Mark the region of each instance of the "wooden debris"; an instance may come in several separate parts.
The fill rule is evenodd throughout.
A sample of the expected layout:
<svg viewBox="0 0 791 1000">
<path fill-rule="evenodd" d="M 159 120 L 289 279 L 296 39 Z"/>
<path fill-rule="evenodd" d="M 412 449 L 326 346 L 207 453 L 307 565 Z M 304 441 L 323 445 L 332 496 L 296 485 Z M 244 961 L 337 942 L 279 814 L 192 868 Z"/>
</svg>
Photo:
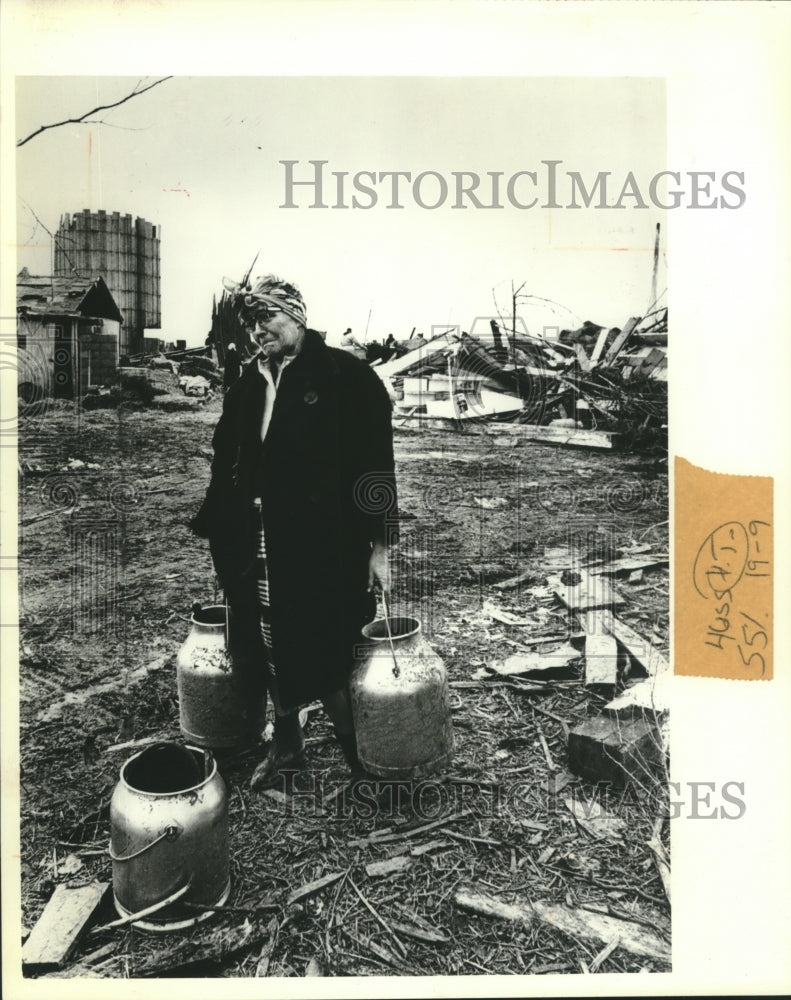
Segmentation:
<svg viewBox="0 0 791 1000">
<path fill-rule="evenodd" d="M 585 686 L 605 686 L 614 688 L 618 678 L 618 649 L 616 640 L 611 634 L 586 634 L 585 641 Z"/>
<path fill-rule="evenodd" d="M 323 977 L 327 975 L 323 963 L 318 957 L 314 956 L 307 964 L 304 974 L 305 977 Z"/>
<path fill-rule="evenodd" d="M 483 894 L 475 890 L 466 888 L 459 888 L 454 895 L 454 902 L 461 908 L 484 916 L 521 922 L 529 925 L 533 921 L 534 915 L 532 910 L 529 906 L 508 904 L 488 895 Z"/>
<path fill-rule="evenodd" d="M 579 657 L 579 652 L 567 643 L 557 649 L 546 653 L 531 652 L 516 654 L 506 658 L 493 660 L 473 674 L 473 679 L 482 679 L 494 673 L 500 676 L 519 675 L 550 670 L 565 671 L 573 661 Z"/>
<path fill-rule="evenodd" d="M 588 566 L 591 575 L 615 575 L 619 573 L 630 573 L 635 571 L 668 565 L 670 557 L 666 554 L 659 554 L 652 556 L 630 556 L 611 561 L 602 566 Z"/>
<path fill-rule="evenodd" d="M 588 448 L 613 449 L 619 435 L 612 432 L 560 426 L 545 426 L 530 424 L 513 424 L 498 422 L 488 422 L 487 429 L 492 436 L 492 441 L 497 444 L 508 444 L 510 439 L 537 440 L 545 443 Z"/>
<path fill-rule="evenodd" d="M 58 885 L 29 936 L 22 950 L 22 965 L 62 966 L 68 958 L 101 902 L 110 883 L 104 882 L 94 882 L 87 885 L 73 888 L 66 885 Z"/>
<path fill-rule="evenodd" d="M 605 839 L 617 841 L 623 841 L 623 835 L 627 825 L 626 821 L 607 812 L 599 802 L 595 800 L 584 803 L 574 796 L 566 799 L 564 803 L 572 814 L 579 825 L 596 839 Z"/>
<path fill-rule="evenodd" d="M 605 366 L 611 365 L 641 320 L 641 317 L 631 317 L 614 339 L 608 348 L 604 356 L 602 364 Z"/>
<path fill-rule="evenodd" d="M 472 889 L 462 888 L 456 891 L 454 900 L 460 907 L 485 916 L 509 920 L 530 925 L 536 919 L 572 937 L 598 944 L 608 944 L 617 938 L 620 947 L 634 955 L 666 963 L 670 963 L 670 949 L 668 944 L 656 933 L 638 923 L 546 901 L 537 901 L 533 903 L 508 904 Z"/>
<path fill-rule="evenodd" d="M 571 611 L 580 612 L 596 609 L 610 608 L 624 603 L 623 599 L 614 593 L 609 582 L 601 576 L 593 576 L 584 568 L 575 566 L 574 577 L 580 579 L 576 583 L 569 585 L 563 583 L 559 575 L 547 576 L 547 582 L 553 589 L 555 593 Z"/>
<path fill-rule="evenodd" d="M 374 877 L 385 876 L 401 872 L 411 867 L 412 863 L 411 858 L 403 856 L 397 856 L 381 861 L 368 863 L 365 867 L 366 874 L 370 877 Z"/>
<path fill-rule="evenodd" d="M 433 850 L 454 846 L 447 841 L 441 840 L 435 840 L 411 848 L 410 853 L 412 857 L 419 857 Z"/>
<path fill-rule="evenodd" d="M 299 888 L 291 892 L 287 901 L 288 905 L 292 905 L 310 897 L 328 886 L 333 884 L 343 877 L 345 873 L 342 871 L 326 875 Z"/>
<path fill-rule="evenodd" d="M 425 832 L 460 820 L 474 814 L 473 809 L 465 809 L 446 817 L 403 831 L 375 838 L 361 838 L 348 841 L 349 846 L 368 846 L 391 842 L 420 835 Z"/>
<path fill-rule="evenodd" d="M 663 820 L 661 816 L 655 821 L 651 837 L 647 843 L 653 854 L 656 866 L 661 879 L 668 902 L 671 902 L 671 877 L 670 860 L 660 837 Z"/>
<path fill-rule="evenodd" d="M 521 584 L 526 582 L 531 579 L 533 572 L 532 570 L 527 570 L 516 576 L 494 584 L 494 589 L 503 590 L 513 589 Z"/>
<path fill-rule="evenodd" d="M 605 612 L 603 617 L 604 628 L 613 635 L 635 661 L 640 664 L 649 676 L 660 672 L 669 670 L 669 663 L 665 656 L 652 644 L 637 633 L 629 626 L 614 615 Z"/>
<path fill-rule="evenodd" d="M 412 922 L 390 919 L 390 925 L 396 932 L 423 942 L 433 944 L 442 944 L 447 943 L 451 940 L 449 936 L 435 929 L 426 927 Z"/>
<path fill-rule="evenodd" d="M 182 898 L 190 890 L 192 878 L 188 882 L 167 897 L 137 912 L 119 918 L 101 926 L 93 929 L 94 934 L 128 925 L 156 913 Z"/>
<path fill-rule="evenodd" d="M 280 926 L 277 917 L 273 917 L 267 926 L 267 931 L 268 939 L 262 947 L 256 967 L 255 977 L 262 978 L 267 976 L 273 952 L 276 945 Z"/>
<path fill-rule="evenodd" d="M 588 719 L 570 732 L 568 743 L 568 765 L 571 770 L 590 781 L 609 781 L 622 784 L 628 779 L 643 780 L 659 762 L 661 743 L 655 727 L 643 719 L 622 719 L 605 716 L 596 716 Z"/>
<path fill-rule="evenodd" d="M 351 878 L 349 878 L 349 883 L 358 897 L 369 911 L 388 933 L 392 938 L 400 953 L 406 958 L 407 950 L 390 925 L 378 912 L 362 893 Z"/>
</svg>

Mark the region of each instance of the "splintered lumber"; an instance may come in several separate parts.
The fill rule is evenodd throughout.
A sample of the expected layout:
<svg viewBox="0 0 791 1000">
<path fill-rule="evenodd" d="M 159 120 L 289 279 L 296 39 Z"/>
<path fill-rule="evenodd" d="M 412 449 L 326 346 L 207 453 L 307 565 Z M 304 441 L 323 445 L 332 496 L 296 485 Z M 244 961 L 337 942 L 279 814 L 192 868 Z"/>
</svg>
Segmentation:
<svg viewBox="0 0 791 1000">
<path fill-rule="evenodd" d="M 465 809 L 440 819 L 400 832 L 396 832 L 384 836 L 355 839 L 348 841 L 348 845 L 353 847 L 362 846 L 378 845 L 383 843 L 392 842 L 419 835 L 429 830 L 437 828 L 462 819 L 474 814 L 474 809 Z"/>
<path fill-rule="evenodd" d="M 604 565 L 588 566 L 591 575 L 613 575 L 668 565 L 670 557 L 666 554 L 624 557 L 610 561 Z"/>
<path fill-rule="evenodd" d="M 567 643 L 556 649 L 547 653 L 531 652 L 512 655 L 503 659 L 492 660 L 483 668 L 473 674 L 473 679 L 480 679 L 494 674 L 500 676 L 520 675 L 526 673 L 556 670 L 565 671 L 573 661 L 579 657 L 579 652 Z"/>
<path fill-rule="evenodd" d="M 549 444 L 604 449 L 613 449 L 618 437 L 617 433 L 597 430 L 542 425 L 495 422 L 491 423 L 485 424 L 488 434 L 502 434 L 500 438 L 491 438 L 497 443 L 507 443 L 505 435 L 515 439 L 540 441 Z"/>
<path fill-rule="evenodd" d="M 397 856 L 381 861 L 375 862 L 371 862 L 365 865 L 366 874 L 371 877 L 385 876 L 404 871 L 410 867 L 413 863 L 411 858 L 403 856 Z"/>
<path fill-rule="evenodd" d="M 246 918 L 240 923 L 237 919 L 225 914 L 218 925 L 213 925 L 193 934 L 188 938 L 175 945 L 172 941 L 165 947 L 148 956 L 144 962 L 134 968 L 135 977 L 158 977 L 165 973 L 170 974 L 189 970 L 208 963 L 219 964 L 232 955 L 256 945 L 268 936 L 268 918 Z"/>
<path fill-rule="evenodd" d="M 585 636 L 585 686 L 616 686 L 618 675 L 618 652 L 617 643 L 614 637 L 610 635 L 593 633 Z"/>
<path fill-rule="evenodd" d="M 627 321 L 621 331 L 615 338 L 609 347 L 604 357 L 602 364 L 605 366 L 612 364 L 640 321 L 642 317 L 631 317 Z"/>
<path fill-rule="evenodd" d="M 588 615 L 585 626 L 586 632 L 601 634 L 607 633 L 613 635 L 631 659 L 637 663 L 650 676 L 669 671 L 669 663 L 665 656 L 649 641 L 641 636 L 623 621 L 607 610 L 600 610 Z"/>
<path fill-rule="evenodd" d="M 340 871 L 326 875 L 291 892 L 288 898 L 288 906 L 310 897 L 328 886 L 333 884 L 343 877 L 344 872 Z"/>
<path fill-rule="evenodd" d="M 508 904 L 470 888 L 461 888 L 456 891 L 454 898 L 457 905 L 465 909 L 485 916 L 529 924 L 537 920 L 574 938 L 592 943 L 598 946 L 608 945 L 617 938 L 619 947 L 634 955 L 666 963 L 670 962 L 670 948 L 667 942 L 651 929 L 641 924 L 599 913 L 544 901 L 537 901 L 533 903 Z"/>
<path fill-rule="evenodd" d="M 600 331 L 596 341 L 596 343 L 590 357 L 590 361 L 592 366 L 598 362 L 602 354 L 610 331 L 605 327 Z"/>
<path fill-rule="evenodd" d="M 410 922 L 397 920 L 391 918 L 389 922 L 394 931 L 403 935 L 426 943 L 437 944 L 449 943 L 450 939 L 447 935 L 432 928 L 430 928 Z"/>
<path fill-rule="evenodd" d="M 663 671 L 636 683 L 626 689 L 606 705 L 603 710 L 608 715 L 622 717 L 639 717 L 656 718 L 669 711 L 669 696 L 670 676 L 669 671 Z"/>
<path fill-rule="evenodd" d="M 625 603 L 622 599 L 613 592 L 611 584 L 601 576 L 593 576 L 585 569 L 580 567 L 573 570 L 575 580 L 579 576 L 579 581 L 574 584 L 564 584 L 560 575 L 547 576 L 547 583 L 566 606 L 573 612 L 582 612 L 595 609 L 604 609 Z"/>
<path fill-rule="evenodd" d="M 70 955 L 81 935 L 97 909 L 109 885 L 107 882 L 94 882 L 87 885 L 73 888 L 66 885 L 58 885 L 22 949 L 22 965 L 62 966 Z"/>
<path fill-rule="evenodd" d="M 655 821 L 651 838 L 647 843 L 654 856 L 656 866 L 661 879 L 668 902 L 671 902 L 671 877 L 670 860 L 660 837 L 663 820 L 661 816 Z"/>
<path fill-rule="evenodd" d="M 661 739 L 654 726 L 643 719 L 622 719 L 605 716 L 596 716 L 586 720 L 569 733 L 568 746 L 568 766 L 575 773 L 593 782 L 606 781 L 622 784 L 630 778 L 640 782 L 652 773 L 661 757 Z"/>
</svg>

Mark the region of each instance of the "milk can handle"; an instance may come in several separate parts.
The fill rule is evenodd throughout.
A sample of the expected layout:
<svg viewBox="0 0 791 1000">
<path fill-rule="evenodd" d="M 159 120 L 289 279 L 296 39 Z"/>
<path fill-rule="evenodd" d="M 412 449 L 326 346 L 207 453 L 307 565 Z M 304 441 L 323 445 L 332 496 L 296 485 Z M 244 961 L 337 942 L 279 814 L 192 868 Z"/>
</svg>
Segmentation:
<svg viewBox="0 0 791 1000">
<path fill-rule="evenodd" d="M 385 590 L 382 587 L 382 599 L 386 629 L 393 661 L 393 673 L 396 678 L 399 677 L 400 671 L 396 657 L 390 625 L 388 608 Z"/>
<path fill-rule="evenodd" d="M 116 855 L 112 850 L 112 846 L 108 847 L 108 853 L 112 861 L 119 862 L 127 862 L 142 855 L 158 843 L 164 839 L 173 840 L 177 839 L 183 829 L 176 823 L 165 828 L 161 834 L 151 842 L 132 854 L 125 856 Z"/>
</svg>

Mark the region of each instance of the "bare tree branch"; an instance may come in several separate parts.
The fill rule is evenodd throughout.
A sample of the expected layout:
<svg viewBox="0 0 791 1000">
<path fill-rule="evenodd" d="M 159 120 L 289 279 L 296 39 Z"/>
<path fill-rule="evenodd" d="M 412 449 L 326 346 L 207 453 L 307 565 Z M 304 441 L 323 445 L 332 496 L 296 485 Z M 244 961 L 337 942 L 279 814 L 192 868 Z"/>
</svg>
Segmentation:
<svg viewBox="0 0 791 1000">
<path fill-rule="evenodd" d="M 166 76 L 139 89 L 141 80 L 131 92 L 119 100 L 106 105 L 101 105 L 87 111 L 78 117 L 67 119 L 47 125 L 43 125 L 16 143 L 17 147 L 21 147 L 44 131 L 69 124 L 84 123 L 86 119 L 98 112 L 118 107 L 135 97 L 172 78 L 172 76 Z"/>
<path fill-rule="evenodd" d="M 64 245 L 64 240 L 57 235 L 52 233 L 50 229 L 44 224 L 33 209 L 27 202 L 23 200 L 24 205 L 32 215 L 40 227 L 49 235 L 52 240 L 62 251 L 74 275 L 79 278 L 86 278 L 74 265 L 73 261 Z"/>
</svg>

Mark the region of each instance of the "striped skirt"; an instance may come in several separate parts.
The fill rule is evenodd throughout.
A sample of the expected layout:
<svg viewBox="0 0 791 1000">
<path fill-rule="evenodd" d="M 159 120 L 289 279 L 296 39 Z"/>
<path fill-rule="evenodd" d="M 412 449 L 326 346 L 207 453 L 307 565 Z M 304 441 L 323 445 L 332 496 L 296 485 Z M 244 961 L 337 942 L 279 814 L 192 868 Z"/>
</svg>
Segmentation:
<svg viewBox="0 0 791 1000">
<path fill-rule="evenodd" d="M 282 710 L 277 690 L 277 675 L 272 650 L 272 629 L 269 580 L 266 545 L 263 517 L 260 501 L 255 501 L 258 512 L 256 539 L 256 587 L 259 610 L 260 629 L 265 649 L 267 680 L 267 686 L 277 714 L 281 715 L 286 714 Z"/>
</svg>

